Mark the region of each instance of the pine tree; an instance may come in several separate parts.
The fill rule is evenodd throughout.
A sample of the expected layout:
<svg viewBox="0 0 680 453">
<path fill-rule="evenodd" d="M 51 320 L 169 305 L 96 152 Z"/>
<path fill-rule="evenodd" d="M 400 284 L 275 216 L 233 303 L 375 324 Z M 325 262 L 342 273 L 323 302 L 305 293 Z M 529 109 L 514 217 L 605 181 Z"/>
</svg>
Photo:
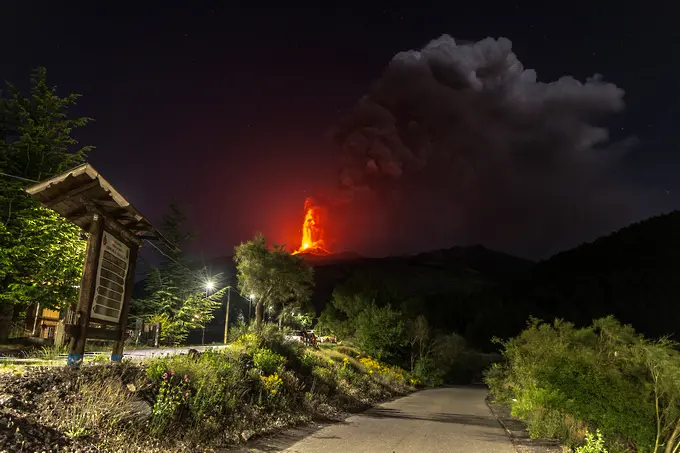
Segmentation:
<svg viewBox="0 0 680 453">
<path fill-rule="evenodd" d="M 7 83 L 7 90 L 0 95 L 0 186 L 0 307 L 6 319 L 16 306 L 22 310 L 32 303 L 39 302 L 43 307 L 54 308 L 62 307 L 76 300 L 82 269 L 85 244 L 80 238 L 81 229 L 51 211 L 42 207 L 22 191 L 26 186 L 60 173 L 85 161 L 91 146 L 79 146 L 72 134 L 73 130 L 90 122 L 91 118 L 69 118 L 69 110 L 81 95 L 73 94 L 60 98 L 55 87 L 48 86 L 46 68 L 38 68 L 32 72 L 30 93 L 26 97 L 12 84 Z M 7 336 L 7 326 L 0 322 L 0 338 Z"/>
</svg>

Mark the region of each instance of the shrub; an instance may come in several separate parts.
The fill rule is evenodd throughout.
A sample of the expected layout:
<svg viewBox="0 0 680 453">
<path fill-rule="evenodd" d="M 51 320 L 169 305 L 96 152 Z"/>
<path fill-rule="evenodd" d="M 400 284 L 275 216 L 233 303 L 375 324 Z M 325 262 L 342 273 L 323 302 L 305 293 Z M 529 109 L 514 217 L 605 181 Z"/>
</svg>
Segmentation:
<svg viewBox="0 0 680 453">
<path fill-rule="evenodd" d="M 503 343 L 505 364 L 493 366 L 486 374 L 486 381 L 496 399 L 510 405 L 513 414 L 527 421 L 530 433 L 533 437 L 558 437 L 571 446 L 582 444 L 586 425 L 598 429 L 603 437 L 591 438 L 590 442 L 594 444 L 600 439 L 610 448 L 620 451 L 659 452 L 663 445 L 674 441 L 674 430 L 680 422 L 680 353 L 666 340 L 650 341 L 636 334 L 630 326 L 622 326 L 612 318 L 602 318 L 586 328 L 576 329 L 572 324 L 558 321 L 551 325 L 534 320 L 519 336 Z"/>
<path fill-rule="evenodd" d="M 176 356 L 151 359 L 146 365 L 146 374 L 152 383 L 155 396 L 154 415 L 150 427 L 157 438 L 181 438 L 183 442 L 195 442 L 204 445 L 235 441 L 242 432 L 248 430 L 262 432 L 266 427 L 279 426 L 282 420 L 293 422 L 316 416 L 326 417 L 339 411 L 356 408 L 379 399 L 405 392 L 410 389 L 401 369 L 388 366 L 372 358 L 364 357 L 359 361 L 332 349 L 314 350 L 287 341 L 278 329 L 266 327 L 259 329 L 250 329 L 237 339 L 234 347 L 224 350 L 203 352 L 199 357 Z M 181 383 L 171 376 L 181 376 Z"/>
<path fill-rule="evenodd" d="M 401 346 L 405 345 L 405 328 L 399 312 L 392 310 L 389 306 L 383 307 L 378 307 L 372 304 L 367 308 L 359 313 L 355 321 L 356 331 L 356 338 L 361 349 L 367 353 L 380 359 L 388 359 L 396 357 Z"/>
<path fill-rule="evenodd" d="M 429 357 L 422 357 L 416 361 L 413 372 L 413 375 L 417 378 L 420 383 L 430 386 L 439 386 L 443 384 L 444 371 L 436 364 L 434 359 Z"/>
<path fill-rule="evenodd" d="M 283 384 L 282 380 L 276 372 L 272 374 L 267 376 L 262 376 L 260 377 L 263 388 L 267 394 L 272 396 L 276 396 Z"/>
<path fill-rule="evenodd" d="M 284 357 L 275 353 L 267 348 L 262 348 L 253 355 L 253 361 L 255 366 L 262 371 L 263 375 L 269 375 L 273 374 L 281 368 L 282 368 L 286 361 Z"/>
<path fill-rule="evenodd" d="M 162 381 L 153 407 L 152 428 L 153 432 L 163 432 L 177 420 L 183 406 L 188 404 L 190 395 L 189 380 L 187 374 L 182 377 L 176 376 L 173 369 L 169 373 L 165 372 L 162 376 Z"/>
<path fill-rule="evenodd" d="M 594 437 L 590 432 L 586 431 L 585 436 L 585 444 L 577 448 L 575 453 L 608 453 L 608 451 L 605 447 L 605 443 L 602 434 L 598 428 Z"/>
</svg>

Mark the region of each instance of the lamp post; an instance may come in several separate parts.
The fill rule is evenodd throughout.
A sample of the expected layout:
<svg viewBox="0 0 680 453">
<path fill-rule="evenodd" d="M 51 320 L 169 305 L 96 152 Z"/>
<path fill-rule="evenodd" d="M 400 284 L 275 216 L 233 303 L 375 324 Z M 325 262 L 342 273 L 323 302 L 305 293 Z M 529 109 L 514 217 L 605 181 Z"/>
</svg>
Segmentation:
<svg viewBox="0 0 680 453">
<path fill-rule="evenodd" d="M 223 343 L 226 345 L 227 344 L 228 336 L 228 324 L 229 320 L 230 300 L 231 286 L 228 287 L 227 298 L 226 310 L 225 319 L 224 339 Z"/>
</svg>

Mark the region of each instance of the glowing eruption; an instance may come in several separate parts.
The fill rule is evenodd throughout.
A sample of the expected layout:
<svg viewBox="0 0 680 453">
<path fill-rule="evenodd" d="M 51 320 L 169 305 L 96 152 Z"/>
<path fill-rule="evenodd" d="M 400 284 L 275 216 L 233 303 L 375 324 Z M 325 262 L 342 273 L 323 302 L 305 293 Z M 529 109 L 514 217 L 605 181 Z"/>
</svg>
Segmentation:
<svg viewBox="0 0 680 453">
<path fill-rule="evenodd" d="M 292 254 L 307 253 L 321 255 L 331 254 L 326 248 L 324 240 L 324 231 L 323 224 L 324 210 L 320 206 L 316 205 L 310 197 L 305 200 L 305 215 L 302 228 L 302 237 L 300 247 Z"/>
</svg>

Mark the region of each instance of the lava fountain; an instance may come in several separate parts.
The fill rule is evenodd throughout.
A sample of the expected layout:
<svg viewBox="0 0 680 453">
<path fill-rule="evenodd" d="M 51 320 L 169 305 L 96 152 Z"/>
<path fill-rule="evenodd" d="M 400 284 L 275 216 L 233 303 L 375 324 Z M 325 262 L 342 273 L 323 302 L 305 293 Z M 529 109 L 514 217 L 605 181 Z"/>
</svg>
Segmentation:
<svg viewBox="0 0 680 453">
<path fill-rule="evenodd" d="M 324 238 L 325 234 L 324 229 L 325 210 L 320 206 L 314 202 L 312 198 L 305 199 L 305 205 L 304 209 L 305 213 L 302 229 L 302 234 L 300 246 L 293 254 L 305 253 L 306 254 L 325 255 L 332 254 L 326 248 Z"/>
</svg>

